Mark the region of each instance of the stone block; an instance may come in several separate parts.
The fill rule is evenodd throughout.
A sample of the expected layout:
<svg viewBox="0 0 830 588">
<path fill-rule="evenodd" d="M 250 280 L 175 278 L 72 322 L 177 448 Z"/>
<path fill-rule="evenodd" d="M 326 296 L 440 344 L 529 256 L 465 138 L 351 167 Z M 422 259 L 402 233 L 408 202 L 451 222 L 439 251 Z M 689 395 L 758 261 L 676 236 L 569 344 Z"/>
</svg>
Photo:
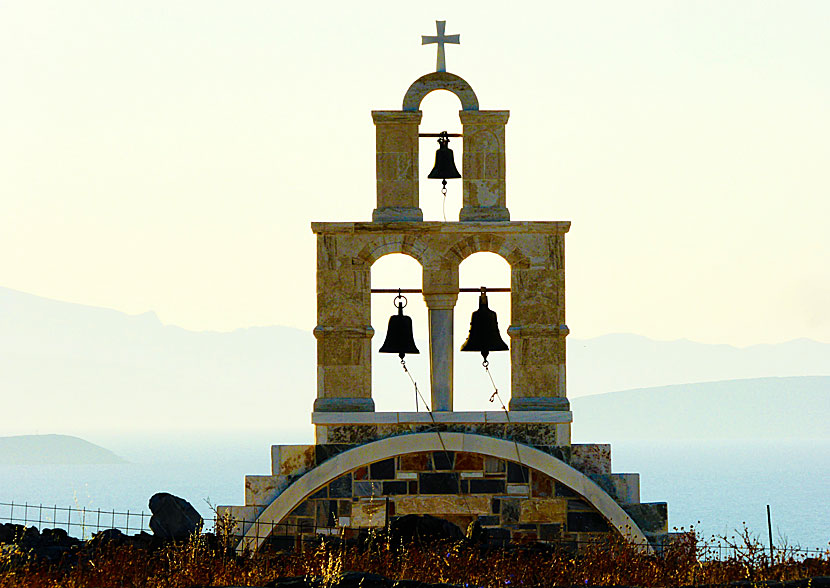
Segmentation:
<svg viewBox="0 0 830 588">
<path fill-rule="evenodd" d="M 354 483 L 354 497 L 378 497 L 382 495 L 383 486 L 382 482 L 359 481 Z"/>
<path fill-rule="evenodd" d="M 315 445 L 275 445 L 271 447 L 272 465 L 272 474 L 275 476 L 297 476 L 306 472 L 315 466 Z"/>
<path fill-rule="evenodd" d="M 421 473 L 419 479 L 421 494 L 458 494 L 460 487 L 460 482 L 458 473 Z"/>
<path fill-rule="evenodd" d="M 568 531 L 572 533 L 577 532 L 607 532 L 609 529 L 608 524 L 604 518 L 598 513 L 594 512 L 567 512 L 567 521 Z"/>
<path fill-rule="evenodd" d="M 504 473 L 506 469 L 505 461 L 498 458 L 486 456 L 484 462 L 484 468 L 485 474 L 495 474 Z"/>
<path fill-rule="evenodd" d="M 529 495 L 529 484 L 511 484 L 507 483 L 507 494 L 512 495 L 525 496 Z"/>
<path fill-rule="evenodd" d="M 400 456 L 399 459 L 399 469 L 406 471 L 424 471 L 431 469 L 430 453 L 414 453 Z"/>
<path fill-rule="evenodd" d="M 391 495 L 408 494 L 408 481 L 383 481 L 382 484 L 382 494 L 387 496 Z"/>
<path fill-rule="evenodd" d="M 428 514 L 440 517 L 444 515 L 486 515 L 490 514 L 490 498 L 486 496 L 428 495 L 409 495 L 395 497 L 396 513 L 399 516 L 410 514 Z"/>
<path fill-rule="evenodd" d="M 313 446 L 314 452 L 314 458 L 317 465 L 336 455 L 354 447 L 354 445 L 348 444 L 318 444 Z"/>
<path fill-rule="evenodd" d="M 315 503 L 316 518 L 315 522 L 317 527 L 336 527 L 338 518 L 337 511 L 337 502 L 330 500 L 320 500 Z"/>
<path fill-rule="evenodd" d="M 646 503 L 622 505 L 624 509 L 645 534 L 660 534 L 668 532 L 668 520 L 667 503 L 663 502 L 656 502 L 654 503 Z"/>
<path fill-rule="evenodd" d="M 418 476 L 417 472 L 397 471 L 395 477 L 399 480 L 417 480 Z"/>
<path fill-rule="evenodd" d="M 639 474 L 633 473 L 616 473 L 612 474 L 590 474 L 589 477 L 616 501 L 621 504 L 639 503 Z"/>
<path fill-rule="evenodd" d="M 529 469 L 525 466 L 512 462 L 507 462 L 507 481 L 510 483 L 523 483 L 525 484 L 529 481 L 530 477 Z"/>
<path fill-rule="evenodd" d="M 348 425 L 329 425 L 326 437 L 326 444 L 363 444 L 374 440 L 378 438 L 377 425 L 358 425 L 350 424 Z"/>
<path fill-rule="evenodd" d="M 520 506 L 519 523 L 529 523 L 564 524 L 567 520 L 567 500 L 559 498 L 544 498 L 542 499 L 529 499 L 521 502 Z"/>
<path fill-rule="evenodd" d="M 329 496 L 332 498 L 352 498 L 352 475 L 349 473 L 337 478 L 329 484 Z"/>
<path fill-rule="evenodd" d="M 245 506 L 259 506 L 264 507 L 269 505 L 289 484 L 289 478 L 286 476 L 263 476 L 249 475 L 245 477 Z"/>
<path fill-rule="evenodd" d="M 488 479 L 468 479 L 468 490 L 470 494 L 501 494 L 505 492 L 505 484 L 504 480 Z"/>
<path fill-rule="evenodd" d="M 520 512 L 520 499 L 516 498 L 501 498 L 500 503 L 502 522 L 505 523 L 518 523 Z"/>
<path fill-rule="evenodd" d="M 570 465 L 585 474 L 611 474 L 611 446 L 608 444 L 573 444 L 571 447 L 571 456 Z"/>
<path fill-rule="evenodd" d="M 217 506 L 217 517 L 221 520 L 227 520 L 229 527 L 229 535 L 241 536 L 249 529 L 256 520 L 263 508 L 256 506 Z"/>
<path fill-rule="evenodd" d="M 541 498 L 554 496 L 555 488 L 555 481 L 550 477 L 537 471 L 533 471 L 531 475 L 531 496 Z"/>
<path fill-rule="evenodd" d="M 389 458 L 369 465 L 369 478 L 373 480 L 395 480 L 395 458 Z"/>
<path fill-rule="evenodd" d="M 382 527 L 386 525 L 386 500 L 377 500 L 375 501 L 362 501 L 352 504 L 351 526 L 359 528 L 372 527 Z"/>
<path fill-rule="evenodd" d="M 498 526 L 500 523 L 500 517 L 495 515 L 480 515 L 477 520 L 483 526 Z"/>
<path fill-rule="evenodd" d="M 441 451 L 439 452 L 433 452 L 432 456 L 433 468 L 436 470 L 454 470 L 454 452 L 449 452 Z"/>
</svg>

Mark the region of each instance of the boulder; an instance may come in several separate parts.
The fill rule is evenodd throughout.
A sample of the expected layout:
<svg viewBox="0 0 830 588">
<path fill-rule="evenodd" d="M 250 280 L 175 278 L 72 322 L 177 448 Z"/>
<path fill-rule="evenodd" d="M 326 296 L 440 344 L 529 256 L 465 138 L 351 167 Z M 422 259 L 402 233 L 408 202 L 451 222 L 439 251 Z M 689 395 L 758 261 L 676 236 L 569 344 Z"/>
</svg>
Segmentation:
<svg viewBox="0 0 830 588">
<path fill-rule="evenodd" d="M 202 518 L 192 505 L 183 499 L 168 493 L 157 493 L 150 498 L 149 507 L 152 513 L 149 525 L 155 536 L 161 539 L 178 541 L 187 539 L 195 533 L 200 533 L 203 522 Z"/>
<path fill-rule="evenodd" d="M 402 543 L 442 541 L 459 541 L 464 539 L 464 534 L 458 526 L 449 521 L 430 515 L 418 515 L 412 514 L 394 518 L 391 522 L 389 530 L 393 543 Z"/>
</svg>

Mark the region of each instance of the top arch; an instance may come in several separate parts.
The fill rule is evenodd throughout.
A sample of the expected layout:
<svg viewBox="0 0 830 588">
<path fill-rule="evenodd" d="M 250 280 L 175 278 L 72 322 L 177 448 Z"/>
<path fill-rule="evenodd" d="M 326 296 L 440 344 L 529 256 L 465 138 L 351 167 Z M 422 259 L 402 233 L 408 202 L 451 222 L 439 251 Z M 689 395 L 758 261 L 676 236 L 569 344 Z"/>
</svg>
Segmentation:
<svg viewBox="0 0 830 588">
<path fill-rule="evenodd" d="M 479 105 L 478 100 L 471 86 L 462 78 L 454 74 L 446 72 L 435 72 L 425 75 L 416 80 L 408 89 L 403 100 L 403 111 L 418 111 L 422 101 L 427 94 L 436 90 L 447 90 L 455 94 L 461 102 L 463 111 L 479 111 Z"/>
</svg>

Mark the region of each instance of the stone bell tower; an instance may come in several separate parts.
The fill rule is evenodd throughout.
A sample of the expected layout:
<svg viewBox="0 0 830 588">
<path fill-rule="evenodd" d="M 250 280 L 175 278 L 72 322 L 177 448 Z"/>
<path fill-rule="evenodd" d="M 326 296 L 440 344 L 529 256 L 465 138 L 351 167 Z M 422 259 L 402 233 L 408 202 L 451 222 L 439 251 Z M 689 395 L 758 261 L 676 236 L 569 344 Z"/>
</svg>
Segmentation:
<svg viewBox="0 0 830 588">
<path fill-rule="evenodd" d="M 438 21 L 438 35 L 422 42 L 439 44 L 438 71 L 419 77 L 405 92 L 400 110 L 375 110 L 377 204 L 369 221 L 311 223 L 317 239 L 317 387 L 312 416 L 316 439 L 315 445 L 273 445 L 271 475 L 246 477 L 246 506 L 220 508 L 235 520 L 241 547 L 257 548 L 268 538 L 311 538 L 320 533 L 349 535 L 367 527 L 382 527 L 403 514 L 431 514 L 458 524 L 463 529 L 475 522 L 484 529 L 491 542 L 542 540 L 580 542 L 605 533 L 618 533 L 644 545 L 667 532 L 666 503 L 639 503 L 639 475 L 611 473 L 610 445 L 570 443 L 571 414 L 566 392 L 564 240 L 569 221 L 511 221 L 506 198 L 505 136 L 509 110 L 481 110 L 474 90 L 464 79 L 446 71 L 442 44 L 459 41 L 458 35 L 444 35 L 444 22 Z M 391 252 L 408 254 L 422 265 L 422 292 L 428 308 L 431 412 L 376 412 L 372 395 L 371 269 L 374 262 Z M 459 264 L 467 257 L 482 250 L 502 256 L 511 266 L 509 339 L 511 375 L 509 411 L 453 412 L 453 311 L 459 295 Z M 463 206 L 454 222 L 424 221 L 419 200 L 419 142 L 422 98 L 437 89 L 454 93 L 461 103 Z"/>
</svg>

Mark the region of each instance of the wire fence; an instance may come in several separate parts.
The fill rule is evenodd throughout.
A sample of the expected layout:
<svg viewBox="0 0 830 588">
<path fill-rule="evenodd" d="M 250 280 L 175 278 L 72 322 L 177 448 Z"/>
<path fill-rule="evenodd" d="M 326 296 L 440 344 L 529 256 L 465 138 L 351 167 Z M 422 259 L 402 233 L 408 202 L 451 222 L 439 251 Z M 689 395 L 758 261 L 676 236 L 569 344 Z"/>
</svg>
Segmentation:
<svg viewBox="0 0 830 588">
<path fill-rule="evenodd" d="M 149 525 L 152 515 L 143 511 L 123 511 L 36 505 L 26 503 L 0 502 L 0 524 L 18 525 L 25 528 L 35 527 L 40 531 L 47 529 L 62 529 L 70 536 L 89 541 L 98 532 L 114 529 L 128 535 L 152 533 Z M 249 539 L 254 539 L 257 546 L 261 543 L 275 547 L 287 548 L 324 537 L 335 537 L 347 540 L 356 539 L 362 535 L 382 531 L 384 527 L 323 526 L 310 522 L 270 522 L 237 520 L 219 517 L 203 519 L 203 531 L 226 535 L 240 539 L 244 534 Z M 764 545 L 747 534 L 732 541 L 723 538 L 707 541 L 697 540 L 695 546 L 700 561 L 754 560 L 770 562 L 801 561 L 812 558 L 830 558 L 830 548 L 819 549 L 785 545 L 773 546 Z M 591 545 L 600 545 L 606 540 L 602 537 L 580 538 L 556 538 L 543 543 L 581 548 Z M 681 534 L 677 534 L 677 539 L 664 543 L 649 543 L 659 555 L 682 541 Z"/>
</svg>

